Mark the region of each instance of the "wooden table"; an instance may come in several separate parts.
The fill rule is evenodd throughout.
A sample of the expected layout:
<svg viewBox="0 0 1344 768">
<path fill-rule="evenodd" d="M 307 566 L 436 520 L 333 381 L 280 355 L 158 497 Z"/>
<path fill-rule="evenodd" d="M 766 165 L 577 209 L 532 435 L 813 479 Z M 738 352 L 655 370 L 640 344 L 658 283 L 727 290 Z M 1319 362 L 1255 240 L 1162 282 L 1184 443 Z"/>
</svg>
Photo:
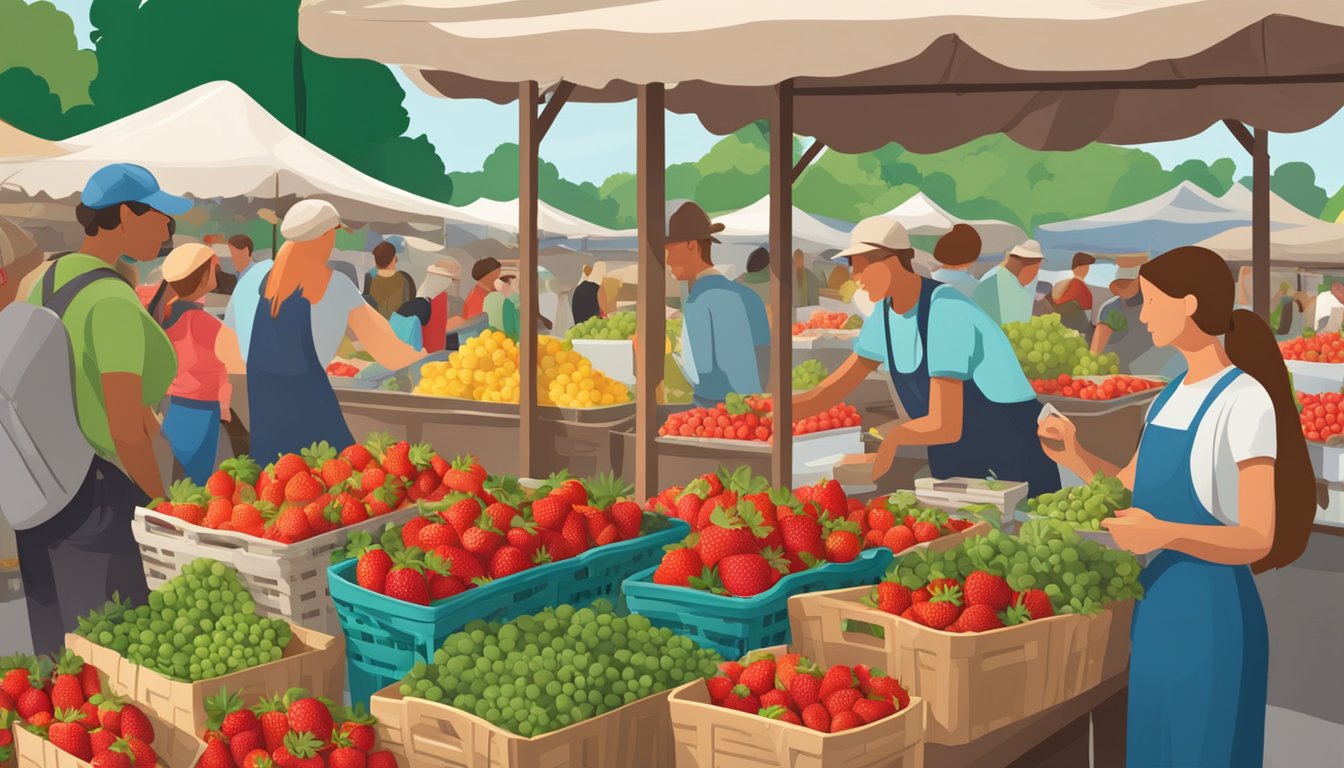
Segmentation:
<svg viewBox="0 0 1344 768">
<path fill-rule="evenodd" d="M 926 745 L 925 768 L 1089 768 L 1122 768 L 1124 764 L 1128 670 L 1103 682 L 1090 691 L 1026 720 L 993 732 L 968 744 L 959 746 Z"/>
</svg>

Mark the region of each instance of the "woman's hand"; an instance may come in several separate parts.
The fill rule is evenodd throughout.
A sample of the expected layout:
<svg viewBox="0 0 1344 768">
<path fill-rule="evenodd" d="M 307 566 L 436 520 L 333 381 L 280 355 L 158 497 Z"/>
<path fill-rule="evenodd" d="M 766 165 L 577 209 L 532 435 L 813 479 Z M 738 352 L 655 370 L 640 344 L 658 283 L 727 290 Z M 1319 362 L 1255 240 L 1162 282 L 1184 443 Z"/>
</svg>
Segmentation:
<svg viewBox="0 0 1344 768">
<path fill-rule="evenodd" d="M 1055 414 L 1049 416 L 1038 425 L 1038 436 L 1041 440 L 1042 448 L 1049 458 L 1059 464 L 1064 464 L 1076 459 L 1078 452 L 1078 445 L 1075 425 L 1067 418 L 1061 415 Z"/>
<path fill-rule="evenodd" d="M 875 456 L 872 469 L 872 478 L 875 484 L 891 470 L 900 446 L 895 437 L 895 429 L 891 429 L 881 442 Z"/>
<path fill-rule="evenodd" d="M 1130 508 L 1116 511 L 1115 518 L 1102 520 L 1101 525 L 1112 534 L 1118 546 L 1137 555 L 1144 555 L 1156 550 L 1166 548 L 1170 543 L 1171 535 L 1170 524 L 1154 517 L 1150 512 L 1137 508 Z"/>
</svg>

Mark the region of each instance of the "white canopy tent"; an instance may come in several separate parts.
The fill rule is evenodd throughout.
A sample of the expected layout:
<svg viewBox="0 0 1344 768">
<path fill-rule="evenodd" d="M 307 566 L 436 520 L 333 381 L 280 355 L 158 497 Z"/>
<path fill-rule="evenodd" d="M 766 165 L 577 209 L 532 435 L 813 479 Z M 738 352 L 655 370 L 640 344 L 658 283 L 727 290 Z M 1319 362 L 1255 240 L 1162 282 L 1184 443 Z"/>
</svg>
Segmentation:
<svg viewBox="0 0 1344 768">
<path fill-rule="evenodd" d="M 57 143 L 30 134 L 4 121 L 0 121 L 0 159 L 39 157 L 50 157 L 64 154 L 68 151 Z"/>
<path fill-rule="evenodd" d="M 1020 227 L 1007 222 L 992 220 L 970 220 L 962 219 L 948 212 L 922 192 L 918 192 L 882 216 L 900 221 L 911 236 L 941 236 L 951 230 L 955 224 L 963 223 L 972 226 L 982 239 L 982 254 L 1001 254 L 1009 249 L 1026 241 L 1028 237 Z"/>
<path fill-rule="evenodd" d="M 770 226 L 769 198 L 763 198 L 737 211 L 711 217 L 715 222 L 723 224 L 726 228 L 717 236 L 724 242 L 751 242 L 764 245 L 768 243 Z M 792 216 L 795 246 L 819 250 L 846 247 L 849 243 L 849 234 L 828 224 L 794 206 Z"/>
<path fill-rule="evenodd" d="M 1271 259 L 1278 266 L 1323 267 L 1344 268 L 1344 224 L 1316 220 L 1302 225 L 1276 229 L 1271 233 L 1270 242 Z M 1203 241 L 1198 244 L 1220 254 L 1225 260 L 1235 263 L 1250 263 L 1252 250 L 1252 232 L 1249 225 L 1226 230 Z"/>
<path fill-rule="evenodd" d="M 558 209 L 544 202 L 538 202 L 539 236 L 544 245 L 561 244 L 571 245 L 578 250 L 633 250 L 637 242 L 637 232 L 633 230 L 613 230 L 587 221 Z M 457 208 L 457 214 L 469 221 L 485 222 L 490 232 L 480 236 L 500 239 L 497 233 L 506 233 L 510 239 L 516 237 L 518 229 L 517 200 L 500 201 L 482 198 Z M 456 221 L 450 220 L 449 227 L 457 225 Z"/>
<path fill-rule="evenodd" d="M 40 158 L 0 160 L 0 195 L 44 196 L 58 201 L 76 196 L 95 170 L 112 162 L 132 162 L 150 168 L 166 191 L 202 199 L 243 197 L 270 200 L 283 196 L 318 197 L 331 200 L 346 217 L 356 221 L 404 222 L 409 218 L 436 220 L 467 217 L 451 206 L 410 193 L 377 180 L 353 168 L 294 133 L 231 82 L 205 83 L 174 98 L 60 143 L 66 154 Z"/>
</svg>

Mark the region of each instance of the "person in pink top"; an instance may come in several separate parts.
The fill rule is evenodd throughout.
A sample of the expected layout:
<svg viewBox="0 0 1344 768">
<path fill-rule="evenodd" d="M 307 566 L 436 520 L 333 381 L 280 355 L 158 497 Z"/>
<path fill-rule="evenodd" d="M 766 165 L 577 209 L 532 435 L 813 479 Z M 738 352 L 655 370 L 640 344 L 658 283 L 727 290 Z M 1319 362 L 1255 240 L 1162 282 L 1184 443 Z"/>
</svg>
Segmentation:
<svg viewBox="0 0 1344 768">
<path fill-rule="evenodd" d="M 228 418 L 231 390 L 225 365 L 215 352 L 216 340 L 222 325 L 219 319 L 204 310 L 199 300 L 216 287 L 217 257 L 212 248 L 202 244 L 187 244 L 174 249 L 165 259 L 162 272 L 172 295 L 163 312 L 163 326 L 177 356 L 177 374 L 167 393 L 170 400 L 161 430 L 188 477 L 200 486 L 205 484 L 214 468 L 221 421 Z"/>
</svg>

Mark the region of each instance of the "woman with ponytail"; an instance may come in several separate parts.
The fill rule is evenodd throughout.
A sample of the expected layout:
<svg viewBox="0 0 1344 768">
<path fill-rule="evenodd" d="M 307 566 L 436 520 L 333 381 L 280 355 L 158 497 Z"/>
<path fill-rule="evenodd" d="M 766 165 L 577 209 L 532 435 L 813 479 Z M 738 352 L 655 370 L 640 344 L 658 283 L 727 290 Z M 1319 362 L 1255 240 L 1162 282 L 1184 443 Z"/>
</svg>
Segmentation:
<svg viewBox="0 0 1344 768">
<path fill-rule="evenodd" d="M 1196 246 L 1172 250 L 1143 266 L 1139 274 L 1143 301 L 1140 317 L 1158 346 L 1174 346 L 1186 360 L 1187 372 L 1167 386 L 1150 407 L 1136 456 L 1124 467 L 1110 465 L 1080 448 L 1071 422 L 1055 415 L 1042 421 L 1039 432 L 1048 455 L 1083 477 L 1099 471 L 1117 477 L 1133 490 L 1133 507 L 1102 523 L 1120 546 L 1137 554 L 1155 553 L 1141 578 L 1146 591 L 1133 616 L 1126 764 L 1135 768 L 1194 766 L 1258 766 L 1262 764 L 1268 661 L 1268 627 L 1252 573 L 1288 565 L 1304 551 L 1315 511 L 1314 479 L 1286 369 L 1270 329 L 1255 313 L 1234 309 L 1235 283 L 1225 263 L 1216 253 Z"/>
</svg>

